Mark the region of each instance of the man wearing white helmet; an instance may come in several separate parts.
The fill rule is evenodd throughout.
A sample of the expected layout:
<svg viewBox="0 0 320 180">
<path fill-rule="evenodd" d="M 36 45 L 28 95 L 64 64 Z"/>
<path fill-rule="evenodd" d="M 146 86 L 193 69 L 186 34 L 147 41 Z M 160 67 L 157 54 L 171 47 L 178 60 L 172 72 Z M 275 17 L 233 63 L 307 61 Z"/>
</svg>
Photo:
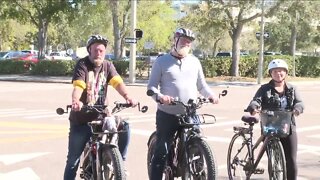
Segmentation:
<svg viewBox="0 0 320 180">
<path fill-rule="evenodd" d="M 176 105 L 169 105 L 174 97 L 185 103 L 190 99 L 196 99 L 199 91 L 204 96 L 212 100 L 214 104 L 218 103 L 218 98 L 206 83 L 201 64 L 197 58 L 189 53 L 190 52 L 192 43 L 195 39 L 195 35 L 191 30 L 184 28 L 178 28 L 174 33 L 174 38 L 173 36 L 174 43 L 170 53 L 161 56 L 157 58 L 153 65 L 147 88 L 148 90 L 152 90 L 157 94 L 159 99 L 162 104 L 158 104 L 158 109 L 156 115 L 156 125 L 157 139 L 154 156 L 152 161 L 151 180 L 161 180 L 164 167 L 165 160 L 170 149 L 170 145 L 174 135 L 179 127 L 178 118 L 174 115 L 184 113 L 184 109 Z"/>
<path fill-rule="evenodd" d="M 302 113 L 304 109 L 304 105 L 298 91 L 297 91 L 296 87 L 285 81 L 288 73 L 288 64 L 284 60 L 280 59 L 274 59 L 269 63 L 268 67 L 268 71 L 272 79 L 270 82 L 263 85 L 258 89 L 255 95 L 247 108 L 248 111 L 253 115 L 260 110 L 282 110 L 280 109 L 292 110 L 294 114 L 291 119 L 290 132 L 289 136 L 280 139 L 284 149 L 285 153 L 287 169 L 287 180 L 297 180 L 297 164 L 296 160 L 297 156 L 297 138 L 295 117 Z"/>
<path fill-rule="evenodd" d="M 79 164 L 79 160 L 86 143 L 91 136 L 91 130 L 87 122 L 91 121 L 97 118 L 97 113 L 88 113 L 80 111 L 83 104 L 102 105 L 107 105 L 107 100 L 108 84 L 115 88 L 120 95 L 129 103 L 130 103 L 134 106 L 138 103 L 129 96 L 126 86 L 121 77 L 117 72 L 114 66 L 111 62 L 104 60 L 105 56 L 108 40 L 100 35 L 92 35 L 87 42 L 87 50 L 89 55 L 79 60 L 76 64 L 72 80 L 73 85 L 72 100 L 72 110 L 69 117 L 70 124 L 69 137 L 68 152 L 64 175 L 64 180 L 75 180 L 76 174 Z M 129 139 L 130 131 L 128 123 L 122 121 L 125 132 L 119 134 L 119 143 L 118 141 L 119 150 L 124 160 L 125 160 Z"/>
</svg>

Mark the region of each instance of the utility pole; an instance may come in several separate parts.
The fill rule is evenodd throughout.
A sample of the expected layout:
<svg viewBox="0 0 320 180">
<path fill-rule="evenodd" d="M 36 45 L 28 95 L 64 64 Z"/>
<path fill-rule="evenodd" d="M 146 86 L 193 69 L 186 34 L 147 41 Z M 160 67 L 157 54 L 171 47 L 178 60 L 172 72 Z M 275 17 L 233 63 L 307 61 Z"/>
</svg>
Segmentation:
<svg viewBox="0 0 320 180">
<path fill-rule="evenodd" d="M 130 50 L 130 54 L 129 71 L 129 83 L 134 83 L 135 81 L 135 77 L 136 59 L 136 43 L 131 43 Z M 137 0 L 131 0 L 131 37 L 136 38 L 135 34 L 136 24 L 136 16 L 137 4 Z"/>
<path fill-rule="evenodd" d="M 264 0 L 262 0 L 261 13 L 260 31 L 260 35 L 259 48 L 259 52 L 258 69 L 258 74 L 257 83 L 260 84 L 261 84 L 262 79 L 263 75 L 263 63 L 264 47 L 264 36 L 265 38 L 264 31 Z"/>
</svg>

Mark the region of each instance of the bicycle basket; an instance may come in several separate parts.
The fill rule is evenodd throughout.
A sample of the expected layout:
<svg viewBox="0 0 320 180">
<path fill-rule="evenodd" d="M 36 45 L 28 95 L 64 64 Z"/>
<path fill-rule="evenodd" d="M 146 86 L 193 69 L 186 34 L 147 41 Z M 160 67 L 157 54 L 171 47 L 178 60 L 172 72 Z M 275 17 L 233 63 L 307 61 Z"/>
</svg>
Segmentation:
<svg viewBox="0 0 320 180">
<path fill-rule="evenodd" d="M 290 127 L 292 115 L 292 112 L 290 111 L 264 111 L 260 113 L 261 123 L 262 131 L 263 135 L 272 135 L 278 137 L 285 137 L 289 135 L 290 131 Z"/>
</svg>

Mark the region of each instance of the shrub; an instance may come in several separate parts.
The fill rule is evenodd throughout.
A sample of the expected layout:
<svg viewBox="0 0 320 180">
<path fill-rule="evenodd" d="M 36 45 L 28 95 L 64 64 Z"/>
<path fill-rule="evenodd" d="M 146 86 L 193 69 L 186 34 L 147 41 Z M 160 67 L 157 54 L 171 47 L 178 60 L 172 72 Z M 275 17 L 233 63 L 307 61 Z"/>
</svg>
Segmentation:
<svg viewBox="0 0 320 180">
<path fill-rule="evenodd" d="M 28 70 L 25 66 L 26 62 L 22 61 L 10 60 L 1 60 L 0 63 L 0 74 L 22 74 L 27 72 Z"/>
<path fill-rule="evenodd" d="M 33 68 L 32 69 L 30 73 L 34 75 L 39 75 L 58 76 L 71 75 L 73 72 L 76 61 L 66 60 L 51 60 L 53 61 L 47 60 L 42 60 Z"/>
</svg>

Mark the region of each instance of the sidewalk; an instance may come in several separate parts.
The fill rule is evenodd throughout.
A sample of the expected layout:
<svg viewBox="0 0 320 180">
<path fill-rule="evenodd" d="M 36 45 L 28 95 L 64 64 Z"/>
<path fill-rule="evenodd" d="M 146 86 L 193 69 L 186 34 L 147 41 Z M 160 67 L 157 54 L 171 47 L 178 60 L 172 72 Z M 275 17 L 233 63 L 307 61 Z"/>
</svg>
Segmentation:
<svg viewBox="0 0 320 180">
<path fill-rule="evenodd" d="M 0 75 L 0 81 L 4 81 L 21 82 L 30 82 L 47 83 L 60 83 L 71 84 L 72 78 L 71 76 L 43 76 L 25 75 L 18 75 L 14 74 L 16 75 Z M 128 79 L 124 79 L 124 81 L 128 84 L 126 85 L 146 86 L 147 82 L 147 80 L 136 80 L 135 83 L 131 84 L 129 83 Z"/>
<path fill-rule="evenodd" d="M 71 84 L 72 77 L 70 76 L 43 76 L 23 75 L 0 75 L 0 81 L 4 81 L 23 82 L 28 82 L 49 83 L 60 83 Z M 209 82 L 207 83 L 211 86 L 260 86 L 255 82 L 251 82 L 231 81 L 218 81 L 216 82 Z M 148 82 L 148 80 L 146 80 L 136 79 L 134 83 L 129 83 L 128 77 L 123 80 L 125 81 L 127 86 L 146 86 Z M 312 85 L 316 84 L 320 84 L 320 81 L 290 81 L 289 79 L 289 82 L 295 85 L 304 84 Z M 269 79 L 266 79 L 262 82 L 265 83 L 269 81 Z"/>
</svg>

